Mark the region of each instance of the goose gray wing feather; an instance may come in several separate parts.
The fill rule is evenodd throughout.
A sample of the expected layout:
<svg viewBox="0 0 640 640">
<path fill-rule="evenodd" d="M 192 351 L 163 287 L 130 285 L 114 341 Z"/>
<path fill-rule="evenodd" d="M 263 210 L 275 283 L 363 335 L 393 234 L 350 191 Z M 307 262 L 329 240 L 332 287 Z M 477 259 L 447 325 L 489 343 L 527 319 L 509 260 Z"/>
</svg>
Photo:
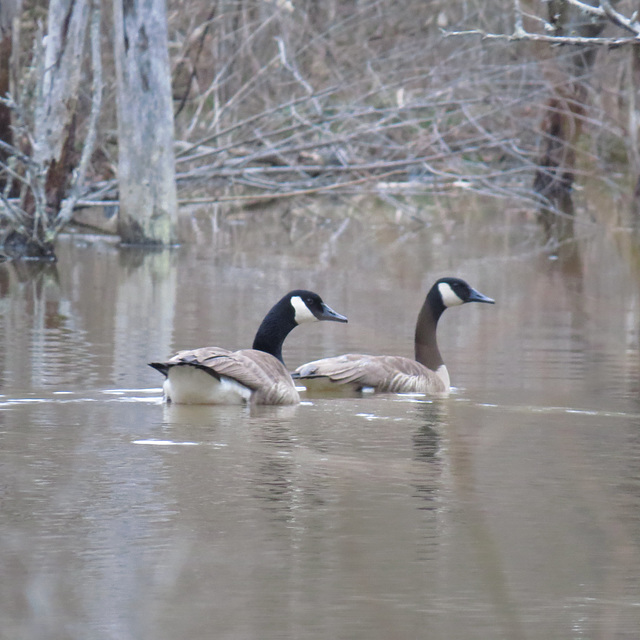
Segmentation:
<svg viewBox="0 0 640 640">
<path fill-rule="evenodd" d="M 231 351 L 220 347 L 203 347 L 197 349 L 180 351 L 166 362 L 170 365 L 190 364 L 195 366 L 208 367 L 211 359 L 231 354 Z"/>
<path fill-rule="evenodd" d="M 168 376 L 169 369 L 174 366 L 191 365 L 201 369 L 205 371 L 216 378 L 215 371 L 209 369 L 206 363 L 209 358 L 232 353 L 228 350 L 217 347 L 205 347 L 192 350 L 183 350 L 178 352 L 168 360 L 163 362 L 151 362 L 149 365 L 163 374 L 163 375 Z"/>
<path fill-rule="evenodd" d="M 351 384 L 359 388 L 370 387 L 379 392 L 402 393 L 443 393 L 449 390 L 440 376 L 415 360 L 397 356 L 373 356 L 361 354 L 345 354 L 345 355 L 313 361 L 298 367 L 294 373 L 294 377 L 300 380 L 324 377 L 337 384 Z"/>
</svg>

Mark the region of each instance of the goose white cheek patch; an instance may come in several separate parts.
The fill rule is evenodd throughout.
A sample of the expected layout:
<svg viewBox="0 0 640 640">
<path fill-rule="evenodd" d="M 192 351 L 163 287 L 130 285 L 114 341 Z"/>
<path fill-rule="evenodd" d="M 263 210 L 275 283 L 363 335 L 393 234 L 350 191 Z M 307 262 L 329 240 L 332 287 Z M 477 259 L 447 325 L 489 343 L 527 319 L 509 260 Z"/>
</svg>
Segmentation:
<svg viewBox="0 0 640 640">
<path fill-rule="evenodd" d="M 291 303 L 294 310 L 294 317 L 297 324 L 301 324 L 307 322 L 313 322 L 318 320 L 312 312 L 308 308 L 302 299 L 298 296 L 293 296 L 291 299 Z"/>
<path fill-rule="evenodd" d="M 443 303 L 447 307 L 458 306 L 465 302 L 456 294 L 448 283 L 440 283 L 438 287 Z"/>
</svg>

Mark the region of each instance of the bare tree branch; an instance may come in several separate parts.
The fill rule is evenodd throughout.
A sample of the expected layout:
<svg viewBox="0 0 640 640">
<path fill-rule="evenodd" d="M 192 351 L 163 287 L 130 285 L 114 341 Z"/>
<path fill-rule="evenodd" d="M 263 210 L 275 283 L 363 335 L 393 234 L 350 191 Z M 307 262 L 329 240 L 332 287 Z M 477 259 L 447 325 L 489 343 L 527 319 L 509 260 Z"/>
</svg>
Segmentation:
<svg viewBox="0 0 640 640">
<path fill-rule="evenodd" d="M 637 37 L 640 36 L 640 23 L 635 20 L 635 16 L 637 15 L 637 10 L 630 19 L 615 10 L 609 0 L 600 0 L 600 5 L 603 11 L 613 24 L 632 33 Z"/>
<path fill-rule="evenodd" d="M 510 42 L 525 41 L 542 42 L 559 45 L 592 46 L 615 47 L 639 43 L 636 38 L 626 37 L 622 38 L 604 37 L 555 36 L 524 31 L 520 32 L 515 31 L 513 34 L 504 34 L 492 33 L 477 29 L 460 31 L 443 31 L 444 37 L 465 36 L 475 35 L 480 36 L 484 40 L 500 40 Z"/>
</svg>

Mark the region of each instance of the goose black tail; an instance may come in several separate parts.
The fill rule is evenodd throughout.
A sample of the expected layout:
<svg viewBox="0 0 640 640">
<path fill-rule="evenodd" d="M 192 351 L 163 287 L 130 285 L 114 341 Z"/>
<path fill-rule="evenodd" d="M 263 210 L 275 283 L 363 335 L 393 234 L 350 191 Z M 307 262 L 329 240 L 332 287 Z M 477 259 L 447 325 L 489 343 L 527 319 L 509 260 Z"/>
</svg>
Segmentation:
<svg viewBox="0 0 640 640">
<path fill-rule="evenodd" d="M 155 369 L 161 373 L 167 378 L 168 374 L 169 367 L 166 363 L 156 362 L 151 362 L 153 363 L 148 363 L 150 367 L 154 368 Z"/>
</svg>

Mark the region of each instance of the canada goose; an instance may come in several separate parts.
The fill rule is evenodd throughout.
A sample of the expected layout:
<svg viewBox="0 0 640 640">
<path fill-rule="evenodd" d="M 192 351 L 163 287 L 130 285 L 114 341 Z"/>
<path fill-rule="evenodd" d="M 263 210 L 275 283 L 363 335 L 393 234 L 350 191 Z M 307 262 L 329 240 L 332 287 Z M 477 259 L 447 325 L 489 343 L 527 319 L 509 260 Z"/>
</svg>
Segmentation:
<svg viewBox="0 0 640 640">
<path fill-rule="evenodd" d="M 163 386 L 165 400 L 180 404 L 237 404 L 247 402 L 258 404 L 277 405 L 295 404 L 299 402 L 299 395 L 282 358 L 282 346 L 286 337 L 295 326 L 307 322 L 326 320 L 347 323 L 347 318 L 337 313 L 327 306 L 317 294 L 306 290 L 294 290 L 286 295 L 267 313 L 256 334 L 252 349 L 232 351 L 217 347 L 207 347 L 179 352 L 166 362 L 148 363 L 167 377 Z"/>
<path fill-rule="evenodd" d="M 302 381 L 309 391 L 325 389 L 334 385 L 346 385 L 355 390 L 372 389 L 377 392 L 446 394 L 450 391 L 450 378 L 437 344 L 436 333 L 438 320 L 446 308 L 470 302 L 480 302 L 494 304 L 494 300 L 483 295 L 459 278 L 446 277 L 437 280 L 428 293 L 418 316 L 415 334 L 415 360 L 404 357 L 349 354 L 313 361 L 298 367 L 292 375 L 294 379 Z"/>
</svg>

